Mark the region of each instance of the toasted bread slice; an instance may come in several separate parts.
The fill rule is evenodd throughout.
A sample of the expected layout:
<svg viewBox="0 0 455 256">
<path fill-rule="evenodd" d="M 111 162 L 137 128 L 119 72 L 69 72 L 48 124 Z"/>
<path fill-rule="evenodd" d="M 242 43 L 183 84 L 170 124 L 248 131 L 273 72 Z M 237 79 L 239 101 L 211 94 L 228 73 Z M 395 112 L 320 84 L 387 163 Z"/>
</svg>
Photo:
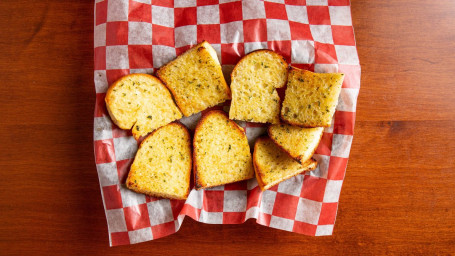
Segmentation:
<svg viewBox="0 0 455 256">
<path fill-rule="evenodd" d="M 127 187 L 134 191 L 152 196 L 174 199 L 186 199 L 189 193 L 190 180 L 192 164 L 190 135 L 186 127 L 178 122 L 174 122 L 156 130 L 142 141 L 128 175 L 126 183 Z"/>
<path fill-rule="evenodd" d="M 156 129 L 182 117 L 182 114 L 174 102 L 169 92 L 159 79 L 151 75 L 145 74 L 131 74 L 121 78 L 111 85 L 108 90 L 105 99 L 107 109 L 114 123 L 122 129 L 130 129 L 133 127 L 132 134 L 137 139 L 142 136 L 146 135 Z"/>
<path fill-rule="evenodd" d="M 266 190 L 275 185 L 283 181 L 306 171 L 314 170 L 317 166 L 317 162 L 311 158 L 302 165 L 289 156 L 289 155 L 278 147 L 269 137 L 264 136 L 257 139 L 255 143 L 253 157 L 254 167 L 258 183 L 261 190 Z"/>
<path fill-rule="evenodd" d="M 212 187 L 235 182 L 252 178 L 254 175 L 251 154 L 247 138 L 243 129 L 237 125 L 234 121 L 228 119 L 227 114 L 222 111 L 215 110 L 209 112 L 202 117 L 197 125 L 194 136 L 193 145 L 195 185 L 197 189 Z"/>
<path fill-rule="evenodd" d="M 281 116 L 282 120 L 290 124 L 306 127 L 330 127 L 332 118 L 336 108 L 344 77 L 344 74 L 338 73 L 314 73 L 309 71 L 293 68 L 289 71 L 287 87 L 281 111 Z"/>
<path fill-rule="evenodd" d="M 306 162 L 311 158 L 315 151 L 322 137 L 323 132 L 324 128 L 320 127 L 312 128 L 305 128 L 284 124 L 280 125 L 272 125 L 268 127 L 268 134 L 271 139 L 281 148 L 297 161 L 302 164 Z"/>
<path fill-rule="evenodd" d="M 208 42 L 204 41 L 190 49 L 178 57 L 174 60 L 163 66 L 157 72 L 157 76 L 162 80 L 172 93 L 180 109 L 185 116 L 189 116 L 230 99 L 230 90 L 225 81 L 220 64 L 218 60 L 216 52 Z"/>
<path fill-rule="evenodd" d="M 262 123 L 270 123 L 275 124 L 279 123 L 280 99 L 276 89 L 284 86 L 287 78 L 287 64 L 283 57 L 277 53 L 270 50 L 259 50 L 250 53 L 243 57 L 236 65 L 231 75 L 231 80 L 232 100 L 229 115 L 231 119 L 239 120 Z"/>
</svg>

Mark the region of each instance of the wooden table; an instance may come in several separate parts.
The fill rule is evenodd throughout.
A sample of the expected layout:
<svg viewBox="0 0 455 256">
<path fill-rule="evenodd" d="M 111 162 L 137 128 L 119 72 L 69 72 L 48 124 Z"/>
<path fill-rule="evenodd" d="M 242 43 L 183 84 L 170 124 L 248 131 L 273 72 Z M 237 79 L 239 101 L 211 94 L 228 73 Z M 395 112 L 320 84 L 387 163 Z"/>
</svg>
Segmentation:
<svg viewBox="0 0 455 256">
<path fill-rule="evenodd" d="M 344 255 L 367 254 L 455 254 L 455 2 L 451 0 L 352 1 L 352 13 L 362 70 L 362 82 L 359 99 L 355 134 L 333 237 L 310 237 L 264 227 L 251 220 L 242 225 L 205 225 L 186 218 L 180 231 L 173 235 L 153 241 L 135 245 L 109 248 L 106 223 L 94 160 L 92 137 L 94 103 L 93 66 L 93 1 L 48 0 L 44 1 L 0 1 L 0 69 L 2 81 L 0 88 L 0 168 L 3 180 L 0 189 L 0 254 L 41 255 L 83 255 L 106 254 L 124 255 L 207 254 L 281 255 L 288 254 L 333 254 Z"/>
</svg>

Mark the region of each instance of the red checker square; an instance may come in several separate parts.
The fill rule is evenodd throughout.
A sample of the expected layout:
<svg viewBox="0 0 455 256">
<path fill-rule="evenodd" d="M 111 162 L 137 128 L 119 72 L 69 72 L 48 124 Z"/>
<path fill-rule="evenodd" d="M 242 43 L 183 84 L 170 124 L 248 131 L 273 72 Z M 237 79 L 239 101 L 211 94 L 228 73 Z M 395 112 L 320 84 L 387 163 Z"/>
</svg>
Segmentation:
<svg viewBox="0 0 455 256">
<path fill-rule="evenodd" d="M 153 67 L 152 46 L 153 45 L 129 45 L 128 48 L 129 63 L 129 67 L 133 69 L 140 69 L 151 68 Z"/>
<path fill-rule="evenodd" d="M 334 126 L 334 133 L 337 134 L 349 135 L 353 135 L 354 131 L 355 118 L 356 114 L 355 112 L 341 111 L 336 111 L 334 117 L 335 115 Z"/>
<path fill-rule="evenodd" d="M 308 14 L 309 24 L 316 25 L 330 25 L 330 17 L 329 10 L 328 6 L 307 6 L 307 10 Z"/>
<path fill-rule="evenodd" d="M 175 44 L 174 29 L 172 28 L 167 27 L 153 24 L 152 27 L 152 43 L 155 45 L 163 45 L 173 47 L 175 46 Z"/>
<path fill-rule="evenodd" d="M 315 63 L 320 64 L 335 64 L 338 62 L 337 59 L 336 51 L 334 45 L 330 44 L 326 44 L 315 42 L 314 41 L 315 47 Z"/>
<path fill-rule="evenodd" d="M 100 93 L 96 94 L 95 114 L 95 117 L 102 117 L 108 114 L 105 102 L 105 93 Z"/>
<path fill-rule="evenodd" d="M 119 21 L 115 22 L 108 22 L 106 26 L 106 44 L 107 46 L 116 45 L 127 45 L 128 43 L 128 22 L 124 21 Z"/>
<path fill-rule="evenodd" d="M 176 220 L 183 207 L 185 203 L 185 200 L 170 200 L 170 203 L 173 214 L 174 220 Z"/>
<path fill-rule="evenodd" d="M 186 51 L 192 47 L 189 45 L 184 46 L 179 48 L 176 48 L 176 55 L 178 56 Z"/>
<path fill-rule="evenodd" d="M 257 220 L 257 223 L 267 226 L 270 226 L 271 216 L 271 215 L 265 213 L 259 212 Z"/>
<path fill-rule="evenodd" d="M 244 42 L 263 42 L 267 41 L 267 27 L 266 20 L 264 19 L 253 19 L 251 20 L 244 20 L 243 22 Z"/>
<path fill-rule="evenodd" d="M 100 140 L 94 141 L 95 152 L 96 164 L 109 163 L 115 161 L 115 151 L 114 146 L 113 139 L 108 139 L 104 140 Z"/>
<path fill-rule="evenodd" d="M 118 232 L 114 233 L 110 233 L 110 235 L 112 246 L 114 246 L 130 244 L 130 242 L 128 232 Z M 105 2 L 107 2 L 106 0 Z"/>
<path fill-rule="evenodd" d="M 267 125 L 263 123 L 247 122 L 246 125 L 246 127 L 266 127 Z"/>
<path fill-rule="evenodd" d="M 289 21 L 290 28 L 291 34 L 291 39 L 294 40 L 313 40 L 312 34 L 311 33 L 310 26 L 307 24 L 305 24 L 297 22 Z"/>
<path fill-rule="evenodd" d="M 118 138 L 123 137 L 132 136 L 132 134 L 131 130 L 124 130 L 120 128 L 116 125 L 114 123 L 112 131 L 113 135 L 114 138 Z"/>
<path fill-rule="evenodd" d="M 108 1 L 104 1 L 96 3 L 95 10 L 96 8 L 96 19 L 95 24 L 98 25 L 106 22 L 107 20 L 107 5 Z"/>
<path fill-rule="evenodd" d="M 348 158 L 337 157 L 335 156 L 331 156 L 330 158 L 328 170 L 327 179 L 334 180 L 343 180 L 348 161 Z"/>
<path fill-rule="evenodd" d="M 186 215 L 197 221 L 199 220 L 199 218 L 201 211 L 200 209 L 195 208 L 188 204 L 185 204 L 181 212 Z"/>
<path fill-rule="evenodd" d="M 288 63 L 291 61 L 291 48 L 292 50 L 291 42 L 290 40 L 287 40 L 283 41 L 269 41 L 268 44 L 268 48 L 273 50 L 282 55 Z"/>
<path fill-rule="evenodd" d="M 129 69 L 118 69 L 114 70 L 106 70 L 106 74 L 107 80 L 109 84 L 110 85 L 120 78 L 128 74 L 129 74 Z"/>
<path fill-rule="evenodd" d="M 321 209 L 318 225 L 325 225 L 334 224 L 336 219 L 338 203 L 323 203 Z"/>
<path fill-rule="evenodd" d="M 247 192 L 247 210 L 251 208 L 251 207 L 255 207 L 259 206 L 261 196 L 261 191 L 259 187 L 260 186 L 258 186 L 253 189 L 248 191 Z"/>
<path fill-rule="evenodd" d="M 220 24 L 200 24 L 202 25 L 197 25 L 197 39 L 199 43 L 200 41 L 205 40 L 212 44 L 220 44 L 221 42 L 220 29 Z"/>
<path fill-rule="evenodd" d="M 244 222 L 245 220 L 246 212 L 224 212 L 223 215 L 223 224 L 239 224 Z"/>
<path fill-rule="evenodd" d="M 287 20 L 287 12 L 284 4 L 279 3 L 275 3 L 269 2 L 264 1 L 264 5 L 266 14 L 266 18 L 271 19 L 276 19 Z"/>
<path fill-rule="evenodd" d="M 162 237 L 167 236 L 176 232 L 175 229 L 175 225 L 174 221 L 173 221 L 153 226 L 151 228 L 153 236 L 153 239 L 157 239 Z"/>
<path fill-rule="evenodd" d="M 147 207 L 147 204 L 138 204 L 140 205 L 129 206 L 131 207 L 127 207 L 123 208 L 125 217 L 127 229 L 129 231 L 136 230 L 148 227 L 150 227 L 150 222 L 149 215 Z"/>
<path fill-rule="evenodd" d="M 130 0 L 129 3 L 129 11 L 128 20 L 131 21 L 149 22 L 150 23 L 152 22 L 151 15 L 151 5 Z"/>
<path fill-rule="evenodd" d="M 332 31 L 333 41 L 335 45 L 344 45 L 355 46 L 355 40 L 353 28 L 352 26 L 332 26 Z"/>
<path fill-rule="evenodd" d="M 235 21 L 239 21 L 242 20 L 242 4 L 241 0 L 236 2 L 224 3 L 219 5 L 220 11 L 219 9 L 220 17 L 220 22 L 223 23 L 227 23 Z"/>
<path fill-rule="evenodd" d="M 233 43 L 229 44 L 221 44 L 221 61 L 223 65 L 229 64 L 233 65 L 237 63 L 244 54 L 244 44 L 242 43 Z"/>
<path fill-rule="evenodd" d="M 285 4 L 290 5 L 306 5 L 306 0 L 285 0 Z"/>
<path fill-rule="evenodd" d="M 97 70 L 105 70 L 106 68 L 106 47 L 104 46 L 100 46 L 102 47 L 96 47 L 94 50 L 94 69 Z"/>
<path fill-rule="evenodd" d="M 219 0 L 197 0 L 197 6 L 213 5 L 214 5 L 219 3 Z"/>
<path fill-rule="evenodd" d="M 284 218 L 290 219 L 294 219 L 296 214 L 298 204 L 299 200 L 299 197 L 281 193 L 278 192 L 275 199 L 275 202 L 273 210 L 272 215 Z"/>
<path fill-rule="evenodd" d="M 350 0 L 328 0 L 328 5 L 331 6 L 349 6 L 350 4 Z"/>
<path fill-rule="evenodd" d="M 287 88 L 287 85 L 285 84 L 286 85 L 280 88 L 276 88 L 278 94 L 280 99 L 280 104 L 282 104 L 283 99 L 284 101 L 285 96 L 285 92 Z"/>
<path fill-rule="evenodd" d="M 360 86 L 360 68 L 359 66 L 351 65 L 343 65 L 339 64 L 338 66 L 339 68 L 339 72 L 344 73 L 345 75 L 343 83 L 342 88 L 357 88 L 357 90 Z"/>
<path fill-rule="evenodd" d="M 174 17 L 176 17 L 174 20 L 175 27 L 185 26 L 190 25 L 196 25 L 197 23 L 197 8 L 195 7 L 187 7 L 185 8 L 175 8 L 174 11 Z"/>
<path fill-rule="evenodd" d="M 106 210 L 114 209 L 118 209 L 123 207 L 122 201 L 121 194 L 119 190 L 118 185 L 111 185 L 113 186 L 108 186 L 102 187 L 103 196 L 105 204 Z"/>
<path fill-rule="evenodd" d="M 247 190 L 247 181 L 241 181 L 237 182 L 228 184 L 225 185 L 224 190 L 232 191 L 233 190 Z"/>
<path fill-rule="evenodd" d="M 152 4 L 158 6 L 173 8 L 174 6 L 174 0 L 152 0 Z"/>
<path fill-rule="evenodd" d="M 331 133 L 326 133 L 324 132 L 322 136 L 321 140 L 315 152 L 317 154 L 330 156 L 331 154 L 332 142 L 333 138 L 333 134 Z"/>
<path fill-rule="evenodd" d="M 124 159 L 126 160 L 117 161 L 116 163 L 118 175 L 119 180 L 121 184 L 125 184 L 126 182 L 127 177 L 130 170 L 131 165 L 134 159 Z"/>
<path fill-rule="evenodd" d="M 302 69 L 307 70 L 314 72 L 314 64 L 296 64 L 292 63 L 292 66 L 295 67 Z"/>
<path fill-rule="evenodd" d="M 307 235 L 314 236 L 316 233 L 317 226 L 315 225 L 310 224 L 298 221 L 294 221 L 293 232 L 294 232 Z"/>
<path fill-rule="evenodd" d="M 315 201 L 322 202 L 324 196 L 326 184 L 327 180 L 325 179 L 312 176 L 309 175 L 305 175 L 304 179 L 303 186 L 301 193 L 301 197 Z"/>
<path fill-rule="evenodd" d="M 278 188 L 279 183 L 278 185 L 277 183 L 277 185 L 275 185 L 271 187 L 267 190 L 272 191 L 273 191 L 277 192 Z"/>
<path fill-rule="evenodd" d="M 203 206 L 202 208 L 207 212 L 221 212 L 223 211 L 224 199 L 224 191 L 214 191 L 206 190 L 204 191 L 203 202 Z"/>
<path fill-rule="evenodd" d="M 158 197 L 152 197 L 147 195 L 145 196 L 146 202 L 147 203 L 157 201 L 163 199 Z"/>
</svg>

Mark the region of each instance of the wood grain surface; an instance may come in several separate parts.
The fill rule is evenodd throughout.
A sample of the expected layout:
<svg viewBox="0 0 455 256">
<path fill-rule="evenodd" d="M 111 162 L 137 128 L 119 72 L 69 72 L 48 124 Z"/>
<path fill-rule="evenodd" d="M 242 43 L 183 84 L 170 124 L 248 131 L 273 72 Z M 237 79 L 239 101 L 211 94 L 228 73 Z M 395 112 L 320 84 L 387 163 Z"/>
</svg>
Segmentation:
<svg viewBox="0 0 455 256">
<path fill-rule="evenodd" d="M 311 237 L 259 226 L 252 219 L 241 225 L 206 225 L 186 218 L 180 231 L 173 235 L 141 244 L 109 248 L 107 228 L 94 160 L 92 137 L 94 103 L 93 64 L 93 1 L 50 0 L 46 1 L 2 0 L 0 4 L 0 70 L 2 80 L 0 84 L 0 167 L 2 178 L 0 189 L 0 255 L 181 255 L 204 254 L 235 255 L 300 255 L 304 254 L 371 255 L 395 254 L 400 255 L 455 255 L 455 14 L 455 0 L 438 0 L 352 1 L 352 14 L 362 69 L 362 78 L 354 139 L 333 237 Z"/>
</svg>

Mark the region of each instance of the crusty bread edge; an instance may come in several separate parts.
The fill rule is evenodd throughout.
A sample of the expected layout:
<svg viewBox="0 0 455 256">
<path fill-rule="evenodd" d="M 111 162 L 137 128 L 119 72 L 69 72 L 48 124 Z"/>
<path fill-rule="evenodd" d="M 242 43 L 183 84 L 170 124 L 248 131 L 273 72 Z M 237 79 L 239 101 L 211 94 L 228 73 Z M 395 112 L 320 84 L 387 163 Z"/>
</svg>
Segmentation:
<svg viewBox="0 0 455 256">
<path fill-rule="evenodd" d="M 152 192 L 140 189 L 136 187 L 131 187 L 130 183 L 129 182 L 130 176 L 133 170 L 134 169 L 130 169 L 130 170 L 127 177 L 125 185 L 127 186 L 127 188 L 136 192 L 144 194 L 155 197 L 160 197 L 165 198 L 182 200 L 187 199 L 188 196 L 190 192 L 190 185 L 191 171 L 193 163 L 192 155 L 191 138 L 190 134 L 187 127 L 178 121 L 174 121 L 153 131 L 148 135 L 147 135 L 141 143 L 137 151 L 139 151 L 142 147 L 144 143 L 148 138 L 149 137 L 154 135 L 154 133 L 163 128 L 169 125 L 177 125 L 181 127 L 184 131 L 187 137 L 188 148 L 190 153 L 190 157 L 189 158 L 190 162 L 190 166 L 189 175 L 187 175 L 187 180 L 188 188 L 186 192 L 184 197 L 175 197 L 171 195 L 162 193 Z M 136 153 L 135 157 L 135 159 L 137 155 Z"/>
<path fill-rule="evenodd" d="M 207 184 L 203 184 L 203 183 L 198 176 L 197 171 L 197 165 L 198 167 L 197 158 L 197 154 L 195 138 L 200 129 L 200 126 L 202 126 L 207 118 L 211 115 L 217 114 L 221 114 L 225 116 L 229 121 L 230 123 L 234 124 L 234 126 L 241 134 L 241 136 L 246 136 L 244 129 L 237 124 L 237 123 L 230 119 L 229 118 L 227 113 L 221 110 L 211 110 L 203 115 L 197 124 L 195 130 L 193 138 L 193 159 L 194 159 L 193 163 L 194 185 L 196 190 L 214 187 L 226 184 L 226 183 L 207 186 Z M 244 179 L 236 181 L 237 182 L 250 179 L 254 176 L 254 174 L 250 176 L 252 177 L 248 177 Z"/>
<path fill-rule="evenodd" d="M 321 141 L 324 131 L 322 131 L 319 137 L 318 142 L 316 146 L 312 151 L 311 156 L 307 159 L 303 159 L 302 161 L 302 157 L 294 155 L 289 151 L 288 151 L 277 142 L 273 137 L 270 131 L 270 126 L 268 126 L 267 129 L 267 134 L 268 134 L 270 139 L 283 151 L 298 162 L 303 165 L 305 162 L 312 158 L 312 156 L 315 152 L 319 145 Z M 319 127 L 315 127 L 313 128 L 317 128 Z"/>
<path fill-rule="evenodd" d="M 253 163 L 255 171 L 258 184 L 261 190 L 264 191 L 286 180 L 305 172 L 314 170 L 317 166 L 317 161 L 312 158 L 311 158 L 307 161 L 312 161 L 308 165 L 303 167 L 304 169 L 301 171 L 294 174 L 291 174 L 285 177 L 280 180 L 267 184 L 266 185 L 262 179 L 264 175 L 262 171 L 256 162 L 256 158 L 257 158 L 256 154 L 257 150 L 256 150 L 257 145 L 261 140 L 265 140 L 270 138 L 264 135 L 263 135 L 256 140 L 254 148 L 253 157 Z"/>
</svg>

